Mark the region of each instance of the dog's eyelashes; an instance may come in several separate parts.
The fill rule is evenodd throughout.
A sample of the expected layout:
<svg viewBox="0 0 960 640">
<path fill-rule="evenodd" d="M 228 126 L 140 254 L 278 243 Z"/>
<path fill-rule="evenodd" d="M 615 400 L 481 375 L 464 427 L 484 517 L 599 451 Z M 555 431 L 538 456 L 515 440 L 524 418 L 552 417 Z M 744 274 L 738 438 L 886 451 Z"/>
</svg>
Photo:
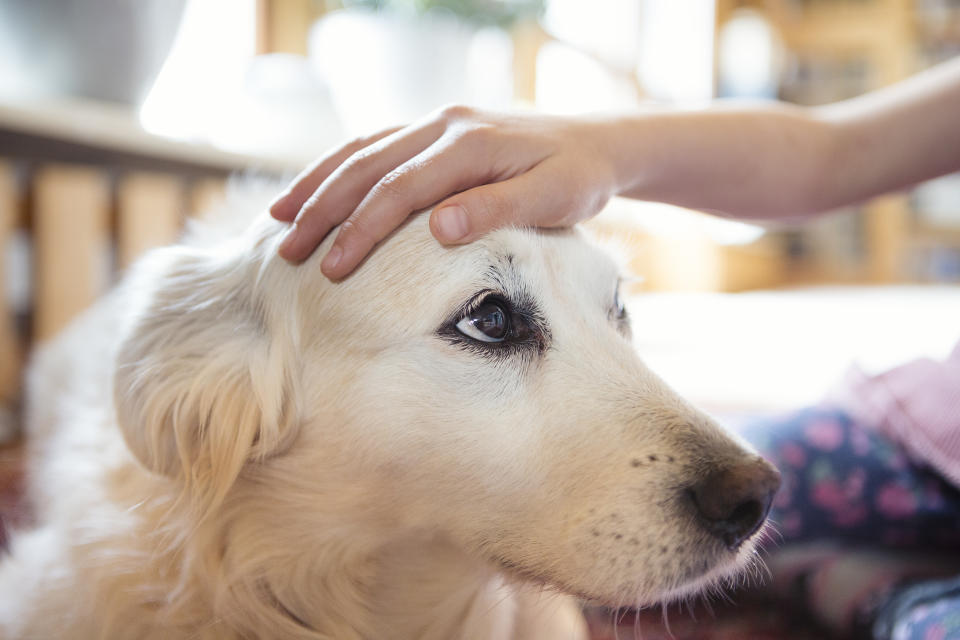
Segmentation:
<svg viewBox="0 0 960 640">
<path fill-rule="evenodd" d="M 608 316 L 618 329 L 625 337 L 629 338 L 631 333 L 629 318 L 629 313 L 620 294 L 619 288 L 620 283 L 618 281 L 617 287 L 614 291 L 614 298 L 613 303 L 608 312 Z"/>
<path fill-rule="evenodd" d="M 499 303 L 495 301 L 484 301 L 479 307 L 458 321 L 455 328 L 465 336 L 483 342 L 496 343 L 505 341 L 511 332 L 510 320 L 507 310 Z"/>
<path fill-rule="evenodd" d="M 619 291 L 619 288 L 615 293 L 613 308 L 613 312 L 615 320 L 621 320 L 625 319 L 627 312 Z"/>
<path fill-rule="evenodd" d="M 488 293 L 477 298 L 460 312 L 458 319 L 451 321 L 441 333 L 473 346 L 481 348 L 485 351 L 502 353 L 500 349 L 513 348 L 521 349 L 535 346 L 543 349 L 545 337 L 544 329 L 529 312 L 516 308 L 512 302 L 497 294 Z"/>
</svg>

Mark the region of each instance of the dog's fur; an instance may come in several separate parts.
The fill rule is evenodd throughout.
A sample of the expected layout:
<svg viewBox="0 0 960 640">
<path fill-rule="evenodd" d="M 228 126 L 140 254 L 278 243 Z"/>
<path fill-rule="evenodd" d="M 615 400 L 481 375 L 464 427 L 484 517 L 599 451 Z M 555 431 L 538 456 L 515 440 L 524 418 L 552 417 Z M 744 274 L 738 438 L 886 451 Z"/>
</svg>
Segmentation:
<svg viewBox="0 0 960 640">
<path fill-rule="evenodd" d="M 753 552 L 752 542 L 732 551 L 700 526 L 686 489 L 719 467 L 754 455 L 707 417 L 680 399 L 643 365 L 631 348 L 628 323 L 615 310 L 616 268 L 578 231 L 500 230 L 467 247 L 443 248 L 429 236 L 423 214 L 401 229 L 344 282 L 332 285 L 319 272 L 319 254 L 297 268 L 275 256 L 285 226 L 262 215 L 240 235 L 155 250 L 139 263 L 123 284 L 35 357 L 29 381 L 30 480 L 39 526 L 16 536 L 0 567 L 0 635 L 5 638 L 264 638 L 525 640 L 586 637 L 572 595 L 613 606 L 647 604 L 697 591 L 736 571 Z M 458 334 L 453 326 L 483 290 L 509 300 L 536 330 L 522 344 L 496 349 Z"/>
</svg>

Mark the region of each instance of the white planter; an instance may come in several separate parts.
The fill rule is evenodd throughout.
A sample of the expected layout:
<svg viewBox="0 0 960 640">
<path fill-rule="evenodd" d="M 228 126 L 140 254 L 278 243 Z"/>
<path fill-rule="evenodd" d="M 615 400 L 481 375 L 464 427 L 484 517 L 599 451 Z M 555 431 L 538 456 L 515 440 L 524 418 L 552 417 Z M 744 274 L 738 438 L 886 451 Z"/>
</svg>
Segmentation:
<svg viewBox="0 0 960 640">
<path fill-rule="evenodd" d="M 320 20 L 312 29 L 309 42 L 310 58 L 329 84 L 333 102 L 347 131 L 355 135 L 417 119 L 438 106 L 452 102 L 479 103 L 476 97 L 477 75 L 500 74 L 500 85 L 510 84 L 510 45 L 506 34 L 502 34 L 502 41 L 491 48 L 488 38 L 486 53 L 479 56 L 475 44 L 476 29 L 448 13 L 407 14 L 350 9 L 331 13 Z"/>
<path fill-rule="evenodd" d="M 186 0 L 88 0 L 84 1 L 0 0 L 0 93 L 21 97 L 78 96 L 138 106 L 149 90 L 169 51 L 181 20 Z"/>
</svg>

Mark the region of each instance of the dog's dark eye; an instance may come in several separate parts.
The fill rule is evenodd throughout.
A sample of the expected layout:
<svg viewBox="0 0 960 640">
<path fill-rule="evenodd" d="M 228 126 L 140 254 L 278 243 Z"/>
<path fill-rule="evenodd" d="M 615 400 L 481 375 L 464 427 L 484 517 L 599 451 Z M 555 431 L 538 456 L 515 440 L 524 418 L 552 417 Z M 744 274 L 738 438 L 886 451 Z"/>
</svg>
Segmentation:
<svg viewBox="0 0 960 640">
<path fill-rule="evenodd" d="M 619 291 L 619 284 L 615 291 L 613 305 L 609 308 L 608 316 L 620 333 L 629 338 L 631 333 L 630 326 L 629 313 L 624 304 Z"/>
<path fill-rule="evenodd" d="M 516 302 L 497 292 L 486 291 L 479 293 L 438 329 L 438 334 L 460 346 L 483 355 L 507 356 L 527 352 L 532 349 L 542 352 L 548 345 L 549 333 L 535 306 L 528 301 Z"/>
<path fill-rule="evenodd" d="M 502 304 L 497 301 L 484 301 L 480 306 L 457 322 L 456 329 L 465 336 L 483 342 L 503 342 L 510 334 L 510 321 L 508 313 Z"/>
<path fill-rule="evenodd" d="M 622 300 L 619 293 L 619 289 L 615 293 L 613 309 L 614 318 L 617 320 L 623 320 L 626 316 L 626 309 Z"/>
</svg>

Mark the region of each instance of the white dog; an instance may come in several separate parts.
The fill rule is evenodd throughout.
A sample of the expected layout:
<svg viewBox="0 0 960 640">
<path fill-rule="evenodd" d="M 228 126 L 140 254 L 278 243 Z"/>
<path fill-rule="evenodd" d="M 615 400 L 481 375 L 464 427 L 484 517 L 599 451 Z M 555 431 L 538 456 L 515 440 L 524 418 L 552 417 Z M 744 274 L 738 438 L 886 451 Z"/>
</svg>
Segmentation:
<svg viewBox="0 0 960 640">
<path fill-rule="evenodd" d="M 469 246 L 444 249 L 429 236 L 423 214 L 398 231 L 343 283 L 331 284 L 320 273 L 318 255 L 296 268 L 275 256 L 284 227 L 263 215 L 242 233 L 211 242 L 158 249 L 141 261 L 121 286 L 37 356 L 30 376 L 30 477 L 39 526 L 14 537 L 10 556 L 0 560 L 0 636 L 5 638 L 214 639 L 236 638 L 506 640 L 585 638 L 584 624 L 570 595 L 611 606 L 647 604 L 699 591 L 738 571 L 749 557 L 779 479 L 774 469 L 673 393 L 640 362 L 631 347 L 628 317 L 618 300 L 616 268 L 580 231 L 500 230 Z"/>
</svg>

